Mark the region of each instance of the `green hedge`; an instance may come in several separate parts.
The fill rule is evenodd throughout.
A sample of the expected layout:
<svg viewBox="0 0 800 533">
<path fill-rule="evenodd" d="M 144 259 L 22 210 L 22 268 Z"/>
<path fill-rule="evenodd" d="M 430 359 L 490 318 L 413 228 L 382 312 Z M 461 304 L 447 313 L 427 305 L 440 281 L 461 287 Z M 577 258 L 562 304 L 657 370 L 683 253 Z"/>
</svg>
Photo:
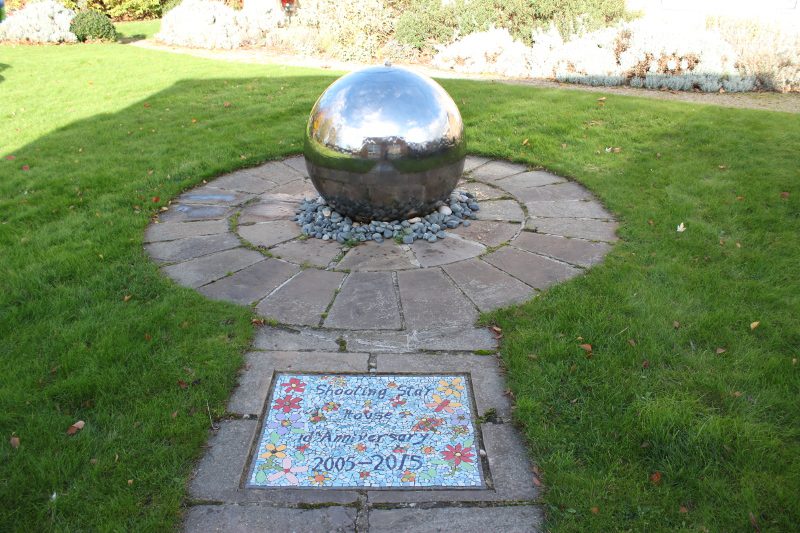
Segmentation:
<svg viewBox="0 0 800 533">
<path fill-rule="evenodd" d="M 554 23 L 564 37 L 570 35 L 581 29 L 594 30 L 620 19 L 625 15 L 625 0 L 456 0 L 444 6 L 440 0 L 413 0 L 406 3 L 405 8 L 397 23 L 397 40 L 423 50 L 432 48 L 433 44 L 449 43 L 456 37 L 487 30 L 491 27 L 508 29 L 512 36 L 528 44 L 532 44 L 532 30 Z"/>
</svg>

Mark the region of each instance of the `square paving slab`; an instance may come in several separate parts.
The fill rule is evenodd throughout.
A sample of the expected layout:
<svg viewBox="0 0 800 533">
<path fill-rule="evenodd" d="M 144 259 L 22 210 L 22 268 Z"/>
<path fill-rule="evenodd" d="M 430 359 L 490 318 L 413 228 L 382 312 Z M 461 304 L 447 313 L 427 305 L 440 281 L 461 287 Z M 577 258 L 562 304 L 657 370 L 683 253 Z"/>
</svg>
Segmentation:
<svg viewBox="0 0 800 533">
<path fill-rule="evenodd" d="M 466 374 L 417 375 L 409 374 L 342 374 L 276 373 L 262 428 L 254 453 L 247 483 L 248 487 L 396 488 L 484 488 L 483 465 L 478 451 L 480 439 L 474 421 L 471 384 Z"/>
</svg>

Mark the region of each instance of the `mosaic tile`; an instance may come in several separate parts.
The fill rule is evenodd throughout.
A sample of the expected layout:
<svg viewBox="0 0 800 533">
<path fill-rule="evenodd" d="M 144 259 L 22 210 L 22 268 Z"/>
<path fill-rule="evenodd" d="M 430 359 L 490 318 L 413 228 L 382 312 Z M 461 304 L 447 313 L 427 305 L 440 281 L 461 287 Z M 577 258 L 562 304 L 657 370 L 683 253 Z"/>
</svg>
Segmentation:
<svg viewBox="0 0 800 533">
<path fill-rule="evenodd" d="M 398 488 L 484 488 L 484 484 L 478 437 L 475 427 L 471 385 L 467 374 L 424 375 L 396 374 L 346 374 L 276 373 L 247 482 L 248 487 Z"/>
</svg>

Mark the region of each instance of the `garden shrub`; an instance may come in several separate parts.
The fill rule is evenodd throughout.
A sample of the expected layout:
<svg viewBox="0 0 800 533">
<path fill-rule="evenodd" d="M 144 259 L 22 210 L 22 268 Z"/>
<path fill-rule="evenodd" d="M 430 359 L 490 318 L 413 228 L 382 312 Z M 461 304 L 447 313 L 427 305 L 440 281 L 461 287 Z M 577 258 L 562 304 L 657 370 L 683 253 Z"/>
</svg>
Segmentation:
<svg viewBox="0 0 800 533">
<path fill-rule="evenodd" d="M 70 24 L 75 14 L 72 10 L 67 8 L 53 0 L 45 0 L 38 2 L 28 3 L 25 7 L 15 12 L 0 24 L 0 41 L 25 41 L 35 43 L 75 42 L 77 38 L 70 30 Z"/>
<path fill-rule="evenodd" d="M 437 0 L 421 0 L 408 3 L 397 21 L 397 39 L 421 49 L 430 49 L 436 44 L 447 44 L 459 37 L 496 28 L 505 28 L 516 39 L 528 45 L 532 45 L 532 34 L 536 29 L 553 25 L 566 37 L 580 32 L 598 29 L 621 19 L 625 15 L 624 0 L 543 0 L 539 1 L 523 0 L 454 0 L 448 3 Z"/>
<path fill-rule="evenodd" d="M 369 61 L 382 56 L 384 48 L 390 40 L 395 31 L 395 8 L 393 3 L 382 0 L 361 0 L 357 2 L 342 2 L 338 0 L 307 0 L 301 4 L 289 25 L 270 34 L 268 38 L 269 44 L 294 50 L 301 53 L 329 55 L 343 60 Z"/>
<path fill-rule="evenodd" d="M 743 74 L 757 77 L 765 88 L 782 92 L 800 91 L 800 28 L 770 23 L 721 17 L 709 20 L 709 28 L 717 31 L 728 42 L 738 55 L 738 68 Z"/>
<path fill-rule="evenodd" d="M 162 18 L 161 27 L 155 38 L 169 45 L 203 48 L 213 48 L 232 49 L 247 44 L 261 44 L 266 34 L 283 20 L 284 14 L 277 5 L 262 3 L 252 5 L 241 11 L 235 10 L 221 2 L 212 0 L 186 0 L 172 9 Z"/>
<path fill-rule="evenodd" d="M 78 40 L 82 42 L 88 40 L 116 40 L 116 31 L 114 26 L 109 17 L 97 11 L 91 10 L 87 10 L 78 12 L 73 19 L 70 28 L 71 32 L 74 33 Z"/>
<path fill-rule="evenodd" d="M 473 33 L 445 48 L 433 60 L 433 65 L 442 68 L 450 68 L 457 64 L 459 72 L 474 73 L 494 73 L 511 77 L 527 77 L 531 74 L 529 61 L 530 49 L 522 43 L 516 40 L 504 29 L 495 29 L 487 32 Z"/>
</svg>

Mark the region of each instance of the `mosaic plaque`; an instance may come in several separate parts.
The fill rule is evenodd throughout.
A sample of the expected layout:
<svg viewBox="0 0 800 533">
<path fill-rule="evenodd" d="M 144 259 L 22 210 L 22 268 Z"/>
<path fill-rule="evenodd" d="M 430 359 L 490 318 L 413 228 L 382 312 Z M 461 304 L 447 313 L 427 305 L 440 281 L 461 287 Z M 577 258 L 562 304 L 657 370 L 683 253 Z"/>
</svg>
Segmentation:
<svg viewBox="0 0 800 533">
<path fill-rule="evenodd" d="M 474 422 L 471 386 L 465 374 L 430 375 L 374 374 L 309 374 L 277 373 L 273 382 L 260 435 L 255 449 L 247 485 L 253 487 L 394 488 L 484 488 L 478 440 Z"/>
</svg>

